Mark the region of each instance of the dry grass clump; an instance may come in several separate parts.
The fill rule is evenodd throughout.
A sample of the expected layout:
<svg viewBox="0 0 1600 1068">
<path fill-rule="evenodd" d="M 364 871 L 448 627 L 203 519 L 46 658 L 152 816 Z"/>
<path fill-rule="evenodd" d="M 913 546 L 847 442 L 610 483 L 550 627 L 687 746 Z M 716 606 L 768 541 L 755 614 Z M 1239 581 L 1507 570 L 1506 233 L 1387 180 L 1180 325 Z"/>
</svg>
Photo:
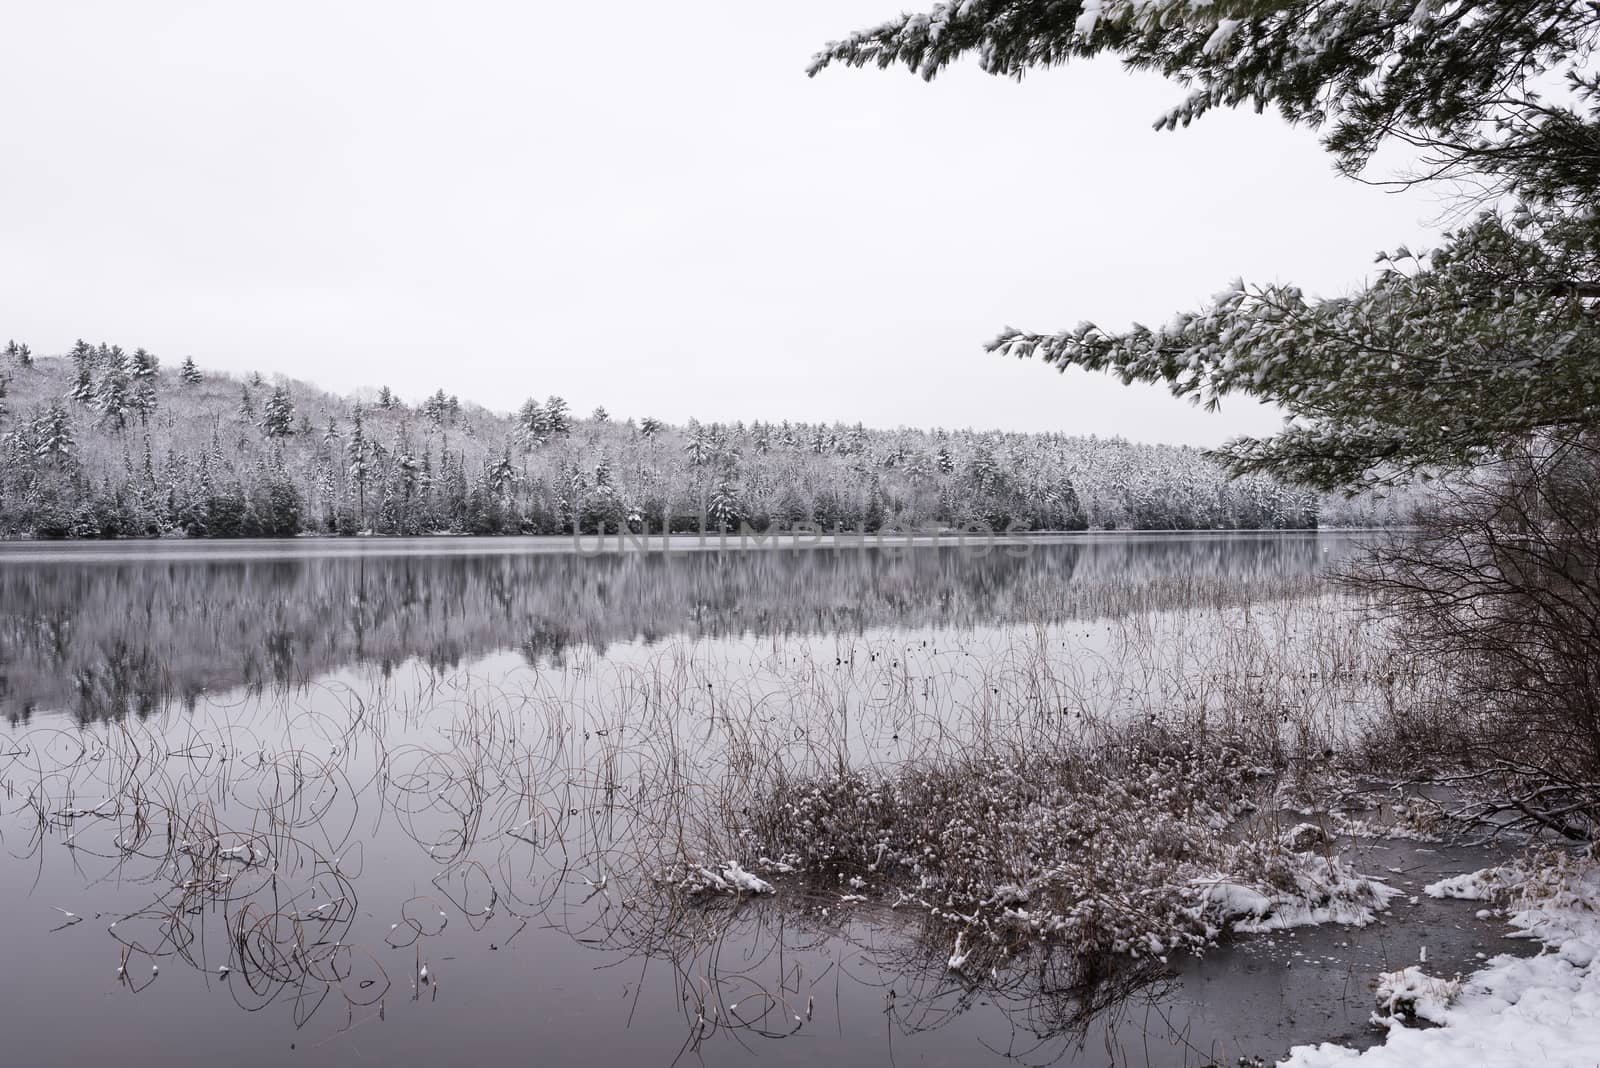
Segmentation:
<svg viewBox="0 0 1600 1068">
<path fill-rule="evenodd" d="M 751 817 L 751 837 L 763 852 L 830 886 L 883 897 L 892 904 L 917 906 L 966 932 L 952 962 L 978 941 L 1000 946 L 1040 938 L 1065 943 L 1084 963 L 1114 955 L 1159 956 L 1179 947 L 1200 948 L 1217 933 L 1197 904 L 1192 881 L 1206 873 L 1233 870 L 1259 843 L 1243 846 L 1232 830 L 1265 770 L 1239 745 L 1214 742 L 1203 747 L 1153 728 L 1100 745 L 950 756 L 935 763 L 897 769 L 844 769 L 816 777 L 782 779 Z"/>
</svg>

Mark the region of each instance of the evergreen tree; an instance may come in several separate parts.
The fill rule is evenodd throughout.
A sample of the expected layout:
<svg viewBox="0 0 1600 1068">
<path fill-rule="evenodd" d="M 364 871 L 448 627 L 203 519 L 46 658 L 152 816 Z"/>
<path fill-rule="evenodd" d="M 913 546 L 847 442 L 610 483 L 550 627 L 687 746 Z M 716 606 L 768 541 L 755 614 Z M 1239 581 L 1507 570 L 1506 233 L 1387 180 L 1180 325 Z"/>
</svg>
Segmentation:
<svg viewBox="0 0 1600 1068">
<path fill-rule="evenodd" d="M 422 407 L 424 416 L 429 425 L 437 429 L 442 428 L 451 411 L 450 400 L 441 388 L 425 400 Z"/>
<path fill-rule="evenodd" d="M 719 531 L 728 531 L 735 528 L 742 516 L 735 473 L 731 468 L 725 468 L 714 485 L 708 501 L 707 516 L 712 528 Z"/>
<path fill-rule="evenodd" d="M 262 426 L 263 433 L 270 439 L 283 439 L 294 433 L 294 408 L 288 389 L 281 384 L 274 388 L 265 405 L 263 413 Z"/>
<path fill-rule="evenodd" d="M 690 465 L 697 468 L 707 464 L 711 456 L 708 437 L 699 426 L 693 426 L 684 445 L 684 451 Z"/>
<path fill-rule="evenodd" d="M 186 356 L 180 369 L 180 379 L 188 385 L 198 385 L 203 379 L 203 375 L 192 358 Z"/>
<path fill-rule="evenodd" d="M 493 465 L 490 474 L 490 483 L 501 500 L 509 501 L 516 482 L 516 469 L 512 463 L 509 448 L 507 448 Z"/>
<path fill-rule="evenodd" d="M 159 365 L 157 358 L 141 347 L 123 358 L 122 373 L 128 384 L 128 407 L 138 415 L 142 425 L 148 426 L 149 416 L 157 406 L 157 372 Z"/>
<path fill-rule="evenodd" d="M 541 445 L 547 440 L 549 431 L 545 411 L 537 401 L 530 397 L 522 404 L 517 416 L 517 425 L 518 435 L 527 446 Z"/>
<path fill-rule="evenodd" d="M 70 418 L 66 409 L 61 403 L 57 402 L 50 405 L 34 422 L 35 456 L 59 467 L 70 461 L 73 455 L 75 444 Z"/>
<path fill-rule="evenodd" d="M 548 434 L 553 437 L 565 436 L 570 433 L 571 428 L 567 402 L 559 396 L 551 395 L 547 400 L 545 406 L 545 421 Z"/>
<path fill-rule="evenodd" d="M 86 361 L 79 361 L 75 369 L 74 376 L 74 384 L 69 394 L 71 399 L 85 405 L 93 405 L 95 397 L 95 390 L 93 382 L 91 369 Z"/>
<path fill-rule="evenodd" d="M 353 410 L 351 431 L 346 445 L 347 469 L 348 477 L 358 491 L 356 525 L 358 529 L 364 527 L 366 511 L 366 491 L 370 472 L 368 447 L 365 435 L 362 407 L 358 403 Z"/>
<path fill-rule="evenodd" d="M 128 418 L 135 410 L 132 388 L 124 368 L 118 364 L 106 368 L 95 392 L 94 405 L 100 414 L 102 422 L 118 432 L 124 430 L 128 423 Z"/>
</svg>

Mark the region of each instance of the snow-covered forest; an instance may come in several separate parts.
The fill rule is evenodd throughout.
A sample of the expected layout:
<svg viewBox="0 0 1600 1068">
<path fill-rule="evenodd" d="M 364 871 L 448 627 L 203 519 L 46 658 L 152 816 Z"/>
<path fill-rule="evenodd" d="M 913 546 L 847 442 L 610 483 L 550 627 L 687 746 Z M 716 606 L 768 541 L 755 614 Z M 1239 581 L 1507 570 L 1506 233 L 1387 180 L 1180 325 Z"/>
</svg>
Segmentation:
<svg viewBox="0 0 1600 1068">
<path fill-rule="evenodd" d="M 335 396 L 306 383 L 256 374 L 243 380 L 201 369 L 189 358 L 173 367 L 143 349 L 79 341 L 66 357 L 35 357 L 27 345 L 7 345 L 0 436 L 0 533 L 10 537 L 287 536 L 302 533 L 356 534 L 633 532 L 806 529 L 879 531 L 979 525 L 996 530 L 1299 528 L 1388 522 L 1397 514 L 1393 501 L 1332 498 L 1257 475 L 1234 479 L 1200 450 L 1058 434 L 864 428 L 833 423 L 750 422 L 668 425 L 653 417 L 613 418 L 601 407 L 581 416 L 560 397 L 530 398 L 515 413 L 499 414 L 440 391 L 419 401 L 402 400 L 385 386 L 355 398 Z"/>
</svg>

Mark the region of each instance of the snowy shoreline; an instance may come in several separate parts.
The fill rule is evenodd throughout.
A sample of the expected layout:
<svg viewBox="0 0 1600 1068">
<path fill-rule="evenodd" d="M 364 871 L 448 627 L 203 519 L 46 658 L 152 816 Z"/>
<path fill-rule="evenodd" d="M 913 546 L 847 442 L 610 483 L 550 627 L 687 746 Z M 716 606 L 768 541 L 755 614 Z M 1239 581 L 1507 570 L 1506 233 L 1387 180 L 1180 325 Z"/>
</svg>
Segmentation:
<svg viewBox="0 0 1600 1068">
<path fill-rule="evenodd" d="M 1600 861 L 1563 855 L 1534 864 L 1515 863 L 1464 874 L 1430 884 L 1424 891 L 1433 897 L 1502 903 L 1514 936 L 1540 940 L 1544 946 L 1537 956 L 1498 955 L 1479 970 L 1459 980 L 1430 976 L 1419 966 L 1381 977 L 1380 1001 L 1387 995 L 1391 1009 L 1404 1000 L 1419 1017 L 1440 1026 L 1420 1028 L 1407 1026 L 1402 1013 L 1374 1014 L 1374 1022 L 1389 1028 L 1384 1043 L 1360 1051 L 1332 1042 L 1295 1046 L 1280 1064 L 1285 1068 L 1326 1068 L 1355 1065 L 1365 1068 L 1436 1068 L 1519 1068 L 1534 1064 L 1563 1068 L 1590 1068 L 1600 1061 L 1600 970 L 1593 966 L 1600 948 Z"/>
</svg>

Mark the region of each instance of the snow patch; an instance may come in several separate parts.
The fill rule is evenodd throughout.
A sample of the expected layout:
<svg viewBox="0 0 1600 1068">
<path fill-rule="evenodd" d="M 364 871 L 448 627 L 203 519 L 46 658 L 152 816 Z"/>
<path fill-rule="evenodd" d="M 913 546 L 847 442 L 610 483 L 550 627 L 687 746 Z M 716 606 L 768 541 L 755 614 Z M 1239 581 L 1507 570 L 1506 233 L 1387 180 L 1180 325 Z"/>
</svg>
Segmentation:
<svg viewBox="0 0 1600 1068">
<path fill-rule="evenodd" d="M 693 865 L 680 885 L 691 893 L 731 893 L 770 894 L 776 892 L 771 884 L 745 869 L 738 862 L 730 860 L 713 867 Z"/>
<path fill-rule="evenodd" d="M 1398 971 L 1380 974 L 1376 993 L 1377 1009 L 1374 1022 L 1383 1022 L 1383 1018 L 1416 1019 L 1442 1024 L 1449 1005 L 1460 994 L 1462 985 L 1460 979 L 1444 979 L 1427 975 L 1419 966 L 1411 966 Z"/>
<path fill-rule="evenodd" d="M 1494 867 L 1450 877 L 1424 886 L 1424 893 L 1435 898 L 1480 901 L 1491 901 L 1515 882 L 1520 874 L 1516 869 L 1509 867 Z"/>
<path fill-rule="evenodd" d="M 1202 888 L 1198 896 L 1205 915 L 1241 933 L 1261 933 L 1295 927 L 1331 923 L 1352 926 L 1369 926 L 1401 891 L 1378 880 L 1356 873 L 1339 861 L 1315 854 L 1294 854 L 1293 889 L 1270 894 L 1228 880 L 1196 880 L 1193 885 Z"/>
</svg>

